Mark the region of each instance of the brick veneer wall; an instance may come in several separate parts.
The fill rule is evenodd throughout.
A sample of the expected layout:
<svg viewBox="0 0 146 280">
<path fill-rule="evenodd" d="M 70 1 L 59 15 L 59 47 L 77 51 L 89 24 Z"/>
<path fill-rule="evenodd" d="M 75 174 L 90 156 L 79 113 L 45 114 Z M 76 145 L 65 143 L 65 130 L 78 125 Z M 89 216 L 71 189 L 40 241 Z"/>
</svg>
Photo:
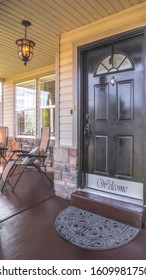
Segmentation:
<svg viewBox="0 0 146 280">
<path fill-rule="evenodd" d="M 59 196 L 66 199 L 70 199 L 71 195 L 71 193 L 77 189 L 77 149 L 60 147 L 54 147 L 54 187 L 56 196 Z"/>
</svg>

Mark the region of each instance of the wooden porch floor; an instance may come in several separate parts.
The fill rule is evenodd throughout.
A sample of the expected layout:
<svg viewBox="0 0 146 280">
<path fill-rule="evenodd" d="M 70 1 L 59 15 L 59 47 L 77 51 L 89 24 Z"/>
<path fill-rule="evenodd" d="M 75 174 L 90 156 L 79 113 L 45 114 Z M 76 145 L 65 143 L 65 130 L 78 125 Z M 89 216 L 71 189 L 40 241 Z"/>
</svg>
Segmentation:
<svg viewBox="0 0 146 280">
<path fill-rule="evenodd" d="M 57 233 L 54 225 L 56 217 L 62 210 L 70 205 L 70 201 L 65 200 L 58 197 L 55 197 L 53 187 L 50 187 L 46 179 L 41 179 L 40 175 L 33 171 L 25 173 L 15 188 L 15 193 L 11 193 L 9 186 L 6 186 L 4 194 L 0 193 L 0 258 L 2 260 L 81 260 L 90 259 L 97 260 L 146 260 L 146 227 L 141 231 L 137 238 L 127 245 L 117 249 L 112 250 L 100 251 L 88 250 L 77 247 L 63 240 Z"/>
</svg>

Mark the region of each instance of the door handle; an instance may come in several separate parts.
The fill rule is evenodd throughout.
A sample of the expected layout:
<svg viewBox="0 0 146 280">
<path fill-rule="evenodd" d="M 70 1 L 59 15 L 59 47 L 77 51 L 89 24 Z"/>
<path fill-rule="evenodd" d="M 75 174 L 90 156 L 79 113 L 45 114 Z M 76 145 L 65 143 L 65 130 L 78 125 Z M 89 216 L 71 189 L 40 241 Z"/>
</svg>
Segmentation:
<svg viewBox="0 0 146 280">
<path fill-rule="evenodd" d="M 86 124 L 84 127 L 84 140 L 85 146 L 88 146 L 90 142 L 91 130 L 91 124 Z"/>
<path fill-rule="evenodd" d="M 86 124 L 84 128 L 84 134 L 85 136 L 90 137 L 91 131 L 91 125 L 90 124 Z"/>
</svg>

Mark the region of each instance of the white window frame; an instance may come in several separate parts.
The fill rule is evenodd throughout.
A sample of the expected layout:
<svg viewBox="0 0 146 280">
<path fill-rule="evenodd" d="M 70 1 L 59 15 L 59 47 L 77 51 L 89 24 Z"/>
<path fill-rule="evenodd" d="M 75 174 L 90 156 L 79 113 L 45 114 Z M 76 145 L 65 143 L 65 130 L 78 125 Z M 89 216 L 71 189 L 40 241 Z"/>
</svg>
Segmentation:
<svg viewBox="0 0 146 280">
<path fill-rule="evenodd" d="M 55 104 L 51 105 L 43 106 L 41 106 L 41 99 L 40 101 L 41 97 L 41 80 L 42 80 L 48 77 L 49 77 L 51 82 L 51 77 L 53 81 L 54 79 L 54 85 L 55 83 L 55 74 L 50 74 L 52 75 L 48 75 L 40 78 L 39 81 L 39 96 L 40 112 L 40 130 L 41 132 L 42 124 L 42 110 L 45 109 L 51 109 L 51 108 L 55 110 Z M 54 140 L 55 138 L 55 136 L 51 136 L 50 139 Z M 50 130 L 52 126 L 53 128 L 53 124 L 54 123 L 50 124 Z M 53 116 L 51 119 L 53 123 Z M 55 119 L 55 115 L 54 113 L 54 117 Z M 54 129 L 55 131 L 55 126 Z"/>
<path fill-rule="evenodd" d="M 28 80 L 17 84 L 15 86 L 15 125 L 16 123 L 15 127 L 16 137 L 19 138 L 36 138 L 36 133 L 37 129 L 36 124 L 36 79 L 31 79 L 33 80 Z M 35 125 L 35 134 L 33 135 L 22 135 L 18 134 L 18 129 L 17 116 L 17 112 L 22 111 L 28 110 L 33 108 L 28 108 L 30 107 L 23 109 L 25 108 L 20 109 L 17 109 L 16 106 L 16 101 L 17 103 L 16 96 L 16 87 L 23 84 L 30 82 L 32 82 L 33 81 L 35 84 L 35 93 L 34 102 L 35 106 L 34 109 Z"/>
</svg>

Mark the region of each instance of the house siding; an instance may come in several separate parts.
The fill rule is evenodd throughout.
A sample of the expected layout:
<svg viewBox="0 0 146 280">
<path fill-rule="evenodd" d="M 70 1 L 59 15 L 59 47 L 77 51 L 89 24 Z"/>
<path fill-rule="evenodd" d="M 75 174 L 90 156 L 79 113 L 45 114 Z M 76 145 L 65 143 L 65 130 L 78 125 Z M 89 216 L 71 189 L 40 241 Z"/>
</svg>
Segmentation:
<svg viewBox="0 0 146 280">
<path fill-rule="evenodd" d="M 5 82 L 3 88 L 3 102 L 2 113 L 3 111 L 2 119 L 3 125 L 8 127 L 9 129 L 9 136 L 13 136 L 14 130 L 13 123 L 14 125 L 14 87 L 13 83 Z"/>
<path fill-rule="evenodd" d="M 73 100 L 72 89 L 72 80 L 73 82 L 72 75 L 72 53 L 71 44 L 69 49 L 68 50 L 68 46 L 64 48 L 60 49 L 60 54 L 59 67 L 60 71 L 59 76 L 59 93 L 60 91 L 59 98 L 59 120 L 60 125 L 59 132 L 59 145 L 68 146 L 72 146 L 72 117 L 70 113 L 70 111 L 72 107 Z"/>
</svg>

